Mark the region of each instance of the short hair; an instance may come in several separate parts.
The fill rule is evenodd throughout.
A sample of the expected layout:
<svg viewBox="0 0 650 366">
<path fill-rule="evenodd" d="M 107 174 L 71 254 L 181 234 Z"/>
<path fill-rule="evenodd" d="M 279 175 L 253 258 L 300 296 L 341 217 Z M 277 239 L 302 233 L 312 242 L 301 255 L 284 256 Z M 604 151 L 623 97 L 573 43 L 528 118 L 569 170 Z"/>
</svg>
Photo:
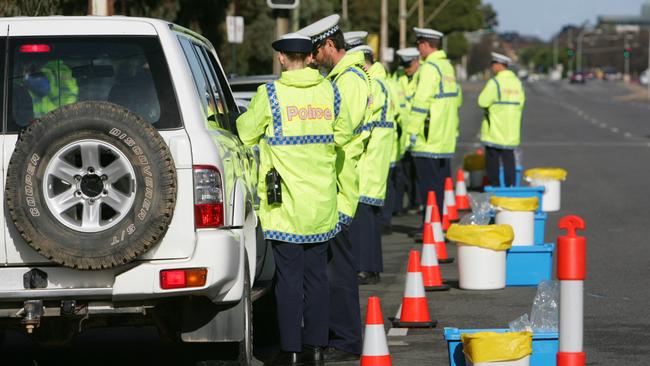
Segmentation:
<svg viewBox="0 0 650 366">
<path fill-rule="evenodd" d="M 441 39 L 423 38 L 418 38 L 418 42 L 422 41 L 424 42 L 426 42 L 433 48 L 441 49 L 440 48 Z"/>
<path fill-rule="evenodd" d="M 346 49 L 345 44 L 344 36 L 342 31 L 340 29 L 336 31 L 331 35 L 319 41 L 314 44 L 314 50 L 321 46 L 322 45 L 329 39 L 331 40 L 337 50 Z"/>
<path fill-rule="evenodd" d="M 307 57 L 309 56 L 309 54 L 296 52 L 282 52 L 285 56 L 290 62 L 305 62 Z"/>
<path fill-rule="evenodd" d="M 370 64 L 374 64 L 374 58 L 372 53 L 368 52 L 364 52 L 364 57 L 366 62 Z"/>
</svg>

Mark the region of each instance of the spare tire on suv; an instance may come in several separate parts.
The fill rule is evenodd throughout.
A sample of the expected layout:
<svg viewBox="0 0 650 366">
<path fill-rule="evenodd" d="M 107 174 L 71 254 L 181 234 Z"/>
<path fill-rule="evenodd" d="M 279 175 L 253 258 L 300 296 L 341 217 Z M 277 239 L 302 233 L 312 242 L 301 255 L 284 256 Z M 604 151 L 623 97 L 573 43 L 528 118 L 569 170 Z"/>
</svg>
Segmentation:
<svg viewBox="0 0 650 366">
<path fill-rule="evenodd" d="M 148 250 L 162 239 L 171 221 L 176 198 L 176 174 L 173 160 L 168 147 L 158 132 L 147 122 L 135 114 L 117 105 L 104 102 L 81 102 L 62 107 L 36 120 L 21 133 L 8 167 L 6 185 L 7 203 L 12 220 L 23 239 L 32 247 L 49 259 L 64 266 L 81 269 L 96 269 L 109 268 L 128 263 Z"/>
</svg>

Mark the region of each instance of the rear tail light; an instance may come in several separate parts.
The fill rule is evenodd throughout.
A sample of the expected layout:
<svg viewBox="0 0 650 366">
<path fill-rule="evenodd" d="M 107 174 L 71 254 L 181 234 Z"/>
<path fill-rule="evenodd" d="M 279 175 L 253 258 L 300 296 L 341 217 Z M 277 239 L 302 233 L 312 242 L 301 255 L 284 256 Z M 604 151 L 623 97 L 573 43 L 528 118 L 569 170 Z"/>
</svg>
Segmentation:
<svg viewBox="0 0 650 366">
<path fill-rule="evenodd" d="M 182 269 L 164 270 L 160 272 L 160 287 L 163 289 L 174 289 L 183 288 L 202 287 L 205 285 L 207 277 L 207 268 L 193 268 L 191 269 Z"/>
<path fill-rule="evenodd" d="M 45 44 L 25 44 L 20 46 L 19 51 L 22 53 L 47 53 L 51 51 L 51 47 L 49 45 Z"/>
<path fill-rule="evenodd" d="M 216 228 L 224 225 L 223 188 L 222 179 L 219 171 L 215 166 L 201 165 L 196 165 L 193 167 L 194 179 L 194 204 L 195 228 Z"/>
</svg>

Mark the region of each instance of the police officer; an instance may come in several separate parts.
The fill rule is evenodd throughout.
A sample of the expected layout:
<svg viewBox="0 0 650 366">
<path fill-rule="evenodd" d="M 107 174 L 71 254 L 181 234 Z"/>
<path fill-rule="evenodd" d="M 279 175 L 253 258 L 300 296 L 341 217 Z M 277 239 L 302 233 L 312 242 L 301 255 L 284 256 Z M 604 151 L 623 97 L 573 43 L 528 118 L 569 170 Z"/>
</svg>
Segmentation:
<svg viewBox="0 0 650 366">
<path fill-rule="evenodd" d="M 431 29 L 414 28 L 417 40 L 417 45 L 422 61 L 418 73 L 418 82 L 411 103 L 407 131 L 411 137 L 411 154 L 414 158 L 422 202 L 426 202 L 427 191 L 435 191 L 441 216 L 445 178 L 451 176 L 450 161 L 455 152 L 459 118 L 458 113 L 460 90 L 456 80 L 454 69 L 443 50 L 438 49 L 443 33 Z"/>
<path fill-rule="evenodd" d="M 404 131 L 410 108 L 411 101 L 417 85 L 418 77 L 417 72 L 420 66 L 419 51 L 413 47 L 401 49 L 396 52 L 400 61 L 400 70 L 395 73 L 397 81 L 399 87 L 398 92 L 401 96 L 399 100 L 399 108 L 400 112 L 399 123 L 400 129 L 399 138 L 400 160 L 395 169 L 396 181 L 396 189 L 393 214 L 402 214 L 404 193 L 406 190 L 408 201 L 408 209 L 416 209 L 421 203 L 417 183 L 417 179 L 413 157 L 405 152 L 410 142 L 409 140 L 410 136 Z"/>
<path fill-rule="evenodd" d="M 312 38 L 314 58 L 319 66 L 329 71 L 327 78 L 336 84 L 341 94 L 341 117 L 335 128 L 352 133 L 352 140 L 337 151 L 338 193 L 337 201 L 341 230 L 330 247 L 328 270 L 330 285 L 330 341 L 325 357 L 326 361 L 357 360 L 361 355 L 361 323 L 357 276 L 352 255 L 352 246 L 349 235 L 349 226 L 356 212 L 359 196 L 359 184 L 357 164 L 365 149 L 365 143 L 371 133 L 362 128 L 370 103 L 370 80 L 364 69 L 364 55 L 359 52 L 346 53 L 343 34 L 339 27 L 339 15 L 331 15 L 298 31 Z"/>
<path fill-rule="evenodd" d="M 494 75 L 487 83 L 478 98 L 478 105 L 485 110 L 481 131 L 481 142 L 485 145 L 486 157 L 486 167 L 489 184 L 493 186 L 499 186 L 499 172 L 500 160 L 503 165 L 505 182 L 505 186 L 515 186 L 515 162 L 514 151 L 520 143 L 520 137 L 522 114 L 525 100 L 525 96 L 522 84 L 515 74 L 507 67 L 513 62 L 509 57 L 496 53 L 492 53 L 491 69 Z"/>
<path fill-rule="evenodd" d="M 308 65 L 311 61 L 312 42 L 308 37 L 294 33 L 283 36 L 272 44 L 284 69 L 279 80 L 259 87 L 246 112 L 238 118 L 237 125 L 241 140 L 248 145 L 260 144 L 260 177 L 258 187 L 260 202 L 259 214 L 265 238 L 272 244 L 276 265 L 276 280 L 275 291 L 282 352 L 269 365 L 292 365 L 322 360 L 322 347 L 328 345 L 329 299 L 327 272 L 327 251 L 329 243 L 338 231 L 338 217 L 336 205 L 336 177 L 335 122 L 338 117 L 340 96 L 335 86 Z"/>
<path fill-rule="evenodd" d="M 362 127 L 370 132 L 370 134 L 365 153 L 361 156 L 357 168 L 359 176 L 359 186 L 360 196 L 356 214 L 350 226 L 350 235 L 353 246 L 359 278 L 359 284 L 377 284 L 380 280 L 379 272 L 383 272 L 383 264 L 380 221 L 381 209 L 384 204 L 386 193 L 386 187 L 393 145 L 394 127 L 394 107 L 388 91 L 386 80 L 386 71 L 380 63 L 374 61 L 372 50 L 369 46 L 361 44 L 367 33 L 363 32 L 349 32 L 344 34 L 348 49 L 347 53 L 362 52 L 365 60 L 365 67 L 371 79 L 372 110 L 369 117 Z"/>
</svg>

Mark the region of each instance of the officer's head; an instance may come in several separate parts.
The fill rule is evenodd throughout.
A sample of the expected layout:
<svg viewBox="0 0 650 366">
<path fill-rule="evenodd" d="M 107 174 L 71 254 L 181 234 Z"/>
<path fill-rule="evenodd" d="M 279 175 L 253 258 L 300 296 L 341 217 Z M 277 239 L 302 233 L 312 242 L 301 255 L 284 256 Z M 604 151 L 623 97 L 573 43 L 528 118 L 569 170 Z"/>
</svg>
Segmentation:
<svg viewBox="0 0 650 366">
<path fill-rule="evenodd" d="M 340 54 L 345 52 L 345 43 L 343 33 L 339 29 L 332 34 L 321 40 L 319 40 L 313 44 L 313 55 L 316 62 L 320 66 L 328 70 L 331 70 L 337 62 Z"/>
<path fill-rule="evenodd" d="M 421 38 L 417 38 L 417 48 L 423 58 L 436 51 L 440 48 L 440 39 L 438 39 L 419 37 Z"/>
<path fill-rule="evenodd" d="M 312 43 L 310 37 L 295 33 L 288 33 L 272 43 L 272 47 L 278 52 L 278 59 L 284 71 L 300 69 L 304 68 L 313 61 L 311 53 L 312 49 Z"/>
<path fill-rule="evenodd" d="M 410 77 L 411 76 L 418 70 L 419 66 L 419 59 L 416 58 L 411 60 L 404 64 L 404 70 L 406 74 Z"/>
<path fill-rule="evenodd" d="M 491 63 L 491 71 L 495 74 L 497 74 L 502 71 L 507 69 L 510 64 L 512 63 L 512 59 L 505 55 L 500 53 L 492 52 L 491 55 L 492 58 Z"/>
</svg>

